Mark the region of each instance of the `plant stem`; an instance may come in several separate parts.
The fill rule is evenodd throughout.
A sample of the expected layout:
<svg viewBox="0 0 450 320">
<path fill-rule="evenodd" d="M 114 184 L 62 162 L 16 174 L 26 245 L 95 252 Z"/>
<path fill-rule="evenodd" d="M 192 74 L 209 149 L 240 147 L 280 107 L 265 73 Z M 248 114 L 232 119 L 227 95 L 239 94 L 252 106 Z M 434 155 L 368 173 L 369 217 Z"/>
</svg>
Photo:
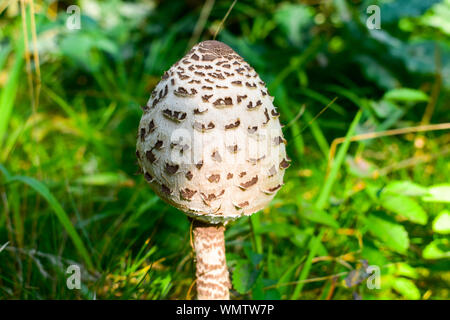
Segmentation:
<svg viewBox="0 0 450 320">
<path fill-rule="evenodd" d="M 225 227 L 221 224 L 216 225 L 194 220 L 193 226 L 194 249 L 196 257 L 196 278 L 197 296 L 198 300 L 229 300 L 229 290 L 231 286 L 229 278 L 229 274 L 226 263 L 225 250 L 225 242 L 224 235 Z"/>
</svg>

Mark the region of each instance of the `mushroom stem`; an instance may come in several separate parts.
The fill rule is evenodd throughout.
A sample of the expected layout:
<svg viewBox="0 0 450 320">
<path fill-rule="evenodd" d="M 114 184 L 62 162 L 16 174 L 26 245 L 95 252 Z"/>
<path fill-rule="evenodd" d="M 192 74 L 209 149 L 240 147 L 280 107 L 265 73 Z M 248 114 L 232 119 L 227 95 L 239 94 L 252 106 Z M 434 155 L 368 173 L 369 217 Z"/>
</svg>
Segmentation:
<svg viewBox="0 0 450 320">
<path fill-rule="evenodd" d="M 229 290 L 231 286 L 229 278 L 229 274 L 226 263 L 225 250 L 225 243 L 224 234 L 225 228 L 223 224 L 210 224 L 196 220 L 193 220 L 193 227 L 194 249 L 196 257 L 196 278 L 197 296 L 198 300 L 229 300 Z"/>
</svg>

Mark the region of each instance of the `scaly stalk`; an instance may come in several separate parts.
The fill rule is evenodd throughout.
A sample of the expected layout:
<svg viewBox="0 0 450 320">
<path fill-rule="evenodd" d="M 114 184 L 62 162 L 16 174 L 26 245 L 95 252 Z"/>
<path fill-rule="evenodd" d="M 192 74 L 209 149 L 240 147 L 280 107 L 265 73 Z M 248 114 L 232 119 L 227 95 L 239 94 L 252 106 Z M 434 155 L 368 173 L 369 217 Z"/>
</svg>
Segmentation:
<svg viewBox="0 0 450 320">
<path fill-rule="evenodd" d="M 229 279 L 229 274 L 226 263 L 225 250 L 225 242 L 224 235 L 225 227 L 222 223 L 216 225 L 194 220 L 193 226 L 194 249 L 196 257 L 196 278 L 197 296 L 198 300 L 229 300 L 229 289 L 232 287 Z"/>
</svg>

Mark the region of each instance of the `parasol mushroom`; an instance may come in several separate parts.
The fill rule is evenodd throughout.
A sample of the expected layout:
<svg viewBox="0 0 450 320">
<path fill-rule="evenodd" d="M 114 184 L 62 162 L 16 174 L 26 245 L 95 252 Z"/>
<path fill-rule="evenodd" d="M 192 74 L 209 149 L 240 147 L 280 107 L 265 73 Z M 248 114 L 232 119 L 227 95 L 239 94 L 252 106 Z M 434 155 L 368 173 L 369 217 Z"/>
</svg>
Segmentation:
<svg viewBox="0 0 450 320">
<path fill-rule="evenodd" d="M 182 211 L 193 219 L 193 234 L 196 259 L 196 282 L 198 299 L 229 299 L 230 280 L 225 257 L 224 229 L 227 223 L 240 217 L 250 215 L 264 208 L 272 199 L 283 184 L 284 171 L 290 164 L 286 155 L 285 144 L 277 111 L 263 81 L 249 64 L 226 44 L 218 41 L 204 41 L 195 46 L 166 72 L 152 93 L 143 113 L 139 126 L 136 155 L 145 178 L 153 190 L 165 201 Z"/>
</svg>

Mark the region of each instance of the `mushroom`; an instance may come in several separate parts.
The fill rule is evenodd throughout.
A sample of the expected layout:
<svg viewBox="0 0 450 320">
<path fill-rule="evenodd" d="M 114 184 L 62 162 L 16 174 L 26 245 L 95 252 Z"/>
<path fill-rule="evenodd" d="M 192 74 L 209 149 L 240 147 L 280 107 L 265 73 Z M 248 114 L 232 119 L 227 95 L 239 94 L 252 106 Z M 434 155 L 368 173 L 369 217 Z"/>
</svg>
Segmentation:
<svg viewBox="0 0 450 320">
<path fill-rule="evenodd" d="M 143 173 L 151 188 L 165 201 L 187 214 L 192 220 L 194 249 L 196 257 L 196 283 L 198 299 L 229 299 L 230 280 L 225 257 L 224 229 L 227 223 L 240 217 L 250 215 L 264 208 L 272 199 L 283 184 L 284 171 L 289 165 L 289 159 L 286 155 L 285 142 L 272 97 L 268 94 L 264 83 L 252 67 L 226 44 L 218 41 L 205 41 L 196 45 L 164 74 L 154 90 L 146 106 L 139 125 L 136 154 Z"/>
</svg>

